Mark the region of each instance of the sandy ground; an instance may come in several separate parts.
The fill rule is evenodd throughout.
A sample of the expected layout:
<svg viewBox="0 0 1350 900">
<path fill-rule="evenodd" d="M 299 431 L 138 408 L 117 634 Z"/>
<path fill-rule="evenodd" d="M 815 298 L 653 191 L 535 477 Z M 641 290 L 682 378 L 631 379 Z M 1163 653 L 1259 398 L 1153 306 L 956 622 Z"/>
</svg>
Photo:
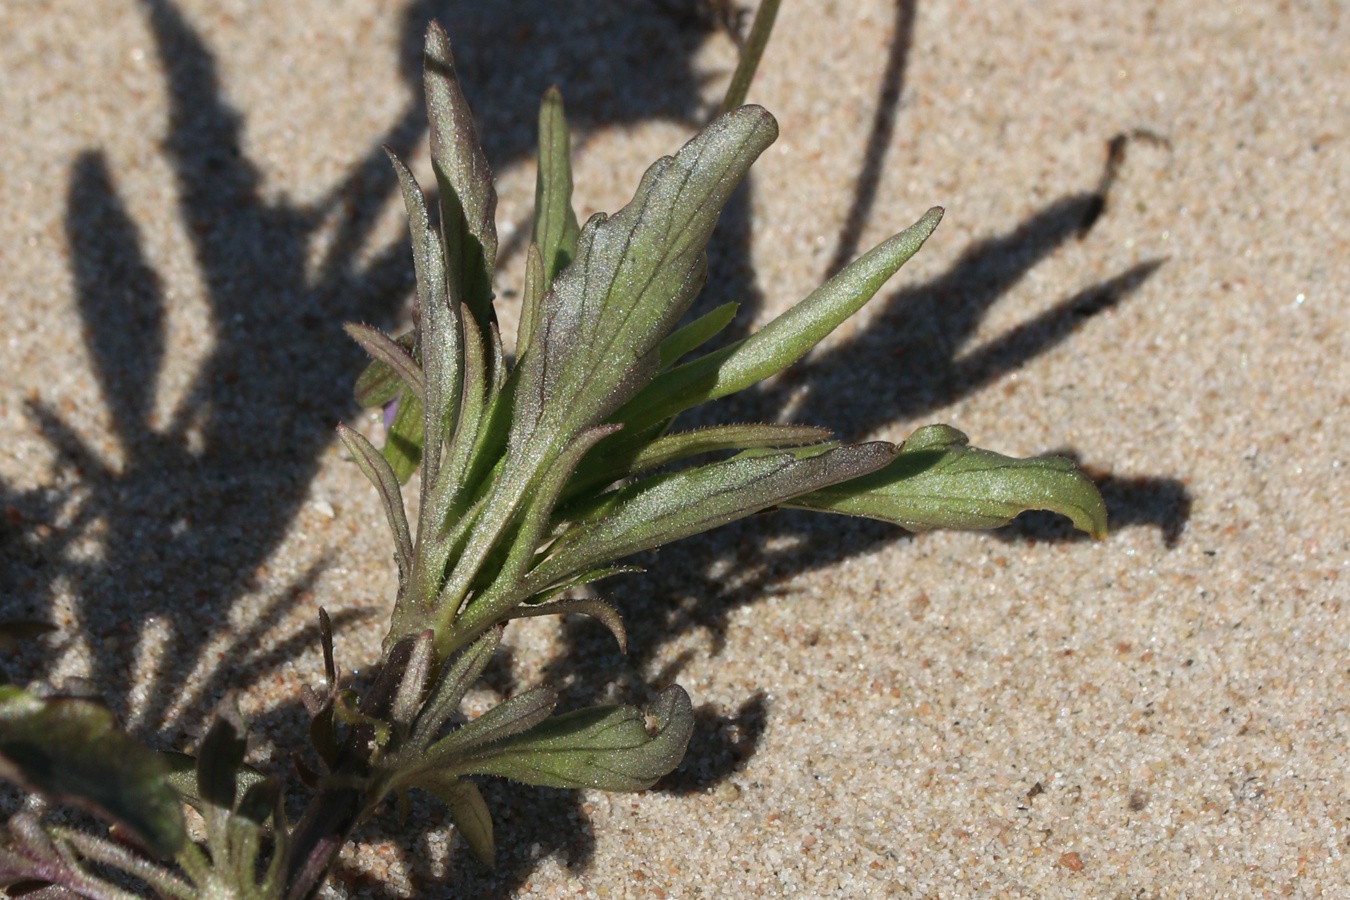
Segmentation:
<svg viewBox="0 0 1350 900">
<path fill-rule="evenodd" d="M 1030 517 L 999 533 L 910 536 L 881 525 L 803 516 L 765 517 L 643 559 L 650 571 L 606 586 L 633 631 L 627 659 L 592 624 L 536 622 L 519 630 L 475 702 L 545 679 L 565 686 L 568 706 L 610 697 L 642 702 L 671 680 L 691 691 L 700 720 L 685 766 L 651 792 L 622 796 L 488 785 L 502 856 L 493 872 L 474 863 L 433 804 L 373 822 L 342 869 L 332 895 L 582 897 L 1350 897 L 1350 622 L 1344 476 L 1350 394 L 1350 18 L 1339 3 L 833 2 L 787 3 L 752 98 L 777 114 L 783 131 L 723 220 L 707 303 L 742 300 L 742 331 L 802 297 L 837 265 L 941 203 L 948 216 L 923 252 L 799 374 L 737 403 L 727 416 L 806 421 L 896 441 L 930 420 L 954 424 L 983 446 L 1019 455 L 1071 451 L 1101 479 L 1114 530 L 1103 543 L 1076 538 L 1053 516 Z M 87 679 L 147 742 L 190 749 L 225 689 L 241 688 L 258 764 L 282 767 L 303 722 L 297 687 L 322 675 L 313 627 L 320 605 L 336 616 L 340 663 L 359 673 L 374 661 L 395 578 L 374 494 L 334 445 L 337 420 L 377 430 L 348 398 L 360 357 L 338 328 L 353 318 L 396 328 L 405 317 L 411 264 L 381 143 L 391 143 L 427 173 L 417 55 L 423 23 L 434 15 L 449 28 L 499 181 L 504 259 L 498 282 L 503 321 L 513 323 L 532 193 L 534 103 L 549 82 L 562 84 L 573 119 L 580 212 L 617 208 L 651 159 L 680 145 L 721 94 L 734 46 L 680 2 L 220 2 L 29 2 L 0 4 L 0 311 L 2 616 L 47 618 L 61 631 L 5 663 L 17 681 Z"/>
</svg>

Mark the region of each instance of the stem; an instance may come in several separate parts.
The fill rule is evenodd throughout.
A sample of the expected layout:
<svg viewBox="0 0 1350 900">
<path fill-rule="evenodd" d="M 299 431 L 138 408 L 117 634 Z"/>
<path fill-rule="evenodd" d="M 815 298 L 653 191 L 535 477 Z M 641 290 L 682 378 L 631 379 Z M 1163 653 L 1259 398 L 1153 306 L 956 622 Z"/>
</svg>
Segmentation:
<svg viewBox="0 0 1350 900">
<path fill-rule="evenodd" d="M 351 833 L 366 814 L 379 803 L 386 787 L 384 779 L 372 779 L 372 759 L 376 751 L 376 728 L 368 723 L 351 726 L 330 774 L 311 800 L 292 834 L 286 858 L 287 897 L 293 900 L 310 896 L 323 881 Z M 405 676 L 416 638 L 409 637 L 397 642 L 388 653 L 372 686 L 360 703 L 359 711 L 364 717 L 387 722 Z"/>
<path fill-rule="evenodd" d="M 743 105 L 773 28 L 781 0 L 762 0 L 726 94 L 719 110 L 719 116 Z"/>
</svg>

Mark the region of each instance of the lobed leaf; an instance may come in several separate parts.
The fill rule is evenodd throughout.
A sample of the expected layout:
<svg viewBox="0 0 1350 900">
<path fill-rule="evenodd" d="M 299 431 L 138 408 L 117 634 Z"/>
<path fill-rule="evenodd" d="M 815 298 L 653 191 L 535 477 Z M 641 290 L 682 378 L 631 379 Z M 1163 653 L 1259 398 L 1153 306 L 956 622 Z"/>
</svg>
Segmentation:
<svg viewBox="0 0 1350 900">
<path fill-rule="evenodd" d="M 159 856 L 172 856 L 186 839 L 179 797 L 166 780 L 166 766 L 159 756 L 115 728 L 112 712 L 91 702 L 71 699 L 40 700 L 13 686 L 0 686 L 0 776 L 28 789 L 80 807 L 121 824 Z"/>
<path fill-rule="evenodd" d="M 1003 526 L 1023 511 L 1038 509 L 1064 514 L 1080 530 L 1100 539 L 1107 533 L 1106 507 L 1094 484 L 1072 461 L 1060 458 L 1017 459 L 967 446 L 966 434 L 943 424 L 918 429 L 903 445 L 892 463 L 872 474 L 797 497 L 783 505 L 879 519 L 916 531 L 938 528 L 983 529 Z"/>
<path fill-rule="evenodd" d="M 528 732 L 478 749 L 454 763 L 454 770 L 461 774 L 497 775 L 534 785 L 562 788 L 594 788 L 613 791 L 636 791 L 645 789 L 680 764 L 693 728 L 693 712 L 687 693 L 675 684 L 660 693 L 648 711 L 655 721 L 656 731 L 649 735 L 643 713 L 633 706 L 593 707 L 553 717 Z"/>
</svg>

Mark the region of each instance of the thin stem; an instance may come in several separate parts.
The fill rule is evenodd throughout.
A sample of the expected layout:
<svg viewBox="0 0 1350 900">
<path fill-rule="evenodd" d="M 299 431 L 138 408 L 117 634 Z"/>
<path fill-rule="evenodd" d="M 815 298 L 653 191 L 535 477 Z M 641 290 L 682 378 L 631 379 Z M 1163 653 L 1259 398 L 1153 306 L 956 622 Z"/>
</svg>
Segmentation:
<svg viewBox="0 0 1350 900">
<path fill-rule="evenodd" d="M 773 28 L 781 0 L 762 0 L 726 94 L 719 110 L 719 116 L 743 105 Z"/>
</svg>

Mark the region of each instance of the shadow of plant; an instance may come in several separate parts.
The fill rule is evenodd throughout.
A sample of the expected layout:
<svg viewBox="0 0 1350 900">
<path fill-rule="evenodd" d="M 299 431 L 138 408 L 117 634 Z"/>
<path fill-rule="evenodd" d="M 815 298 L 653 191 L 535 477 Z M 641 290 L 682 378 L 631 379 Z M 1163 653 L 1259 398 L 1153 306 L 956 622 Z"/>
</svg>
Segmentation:
<svg viewBox="0 0 1350 900">
<path fill-rule="evenodd" d="M 375 217 L 396 191 L 379 143 L 407 156 L 426 129 L 422 103 L 415 100 L 333 189 L 311 205 L 263 199 L 259 170 L 240 152 L 242 118 L 224 101 L 212 52 L 170 0 L 141 0 L 169 84 L 170 126 L 164 149 L 175 170 L 180 205 L 210 302 L 213 345 L 181 406 L 163 423 L 151 411 L 165 356 L 165 295 L 101 154 L 89 151 L 76 163 L 68 192 L 67 227 L 86 342 L 122 459 L 114 465 L 40 401 L 30 411 L 66 467 L 56 486 L 21 495 L 0 484 L 0 541 L 13 562 L 0 577 L 7 617 L 39 617 L 58 590 L 73 597 L 77 626 L 92 638 L 92 675 L 109 700 L 129 710 L 142 622 L 159 622 L 160 667 L 132 722 L 155 744 L 174 743 L 198 726 L 224 690 L 248 687 L 316 638 L 310 629 L 266 641 L 289 606 L 305 597 L 323 561 L 276 595 L 224 649 L 208 645 L 296 520 L 337 419 L 354 412 L 349 385 L 362 360 L 339 328 L 350 319 L 392 324 L 412 285 L 405 240 L 368 252 Z M 1075 233 L 1095 195 L 1073 194 L 1053 202 L 1009 234 L 974 246 L 942 277 L 874 301 L 880 311 L 866 331 L 801 368 L 793 379 L 738 399 L 728 410 L 737 418 L 773 420 L 791 403 L 795 420 L 862 422 L 869 429 L 945 407 L 1063 340 L 1084 320 L 1128 297 L 1158 266 L 1147 262 L 1070 298 L 971 354 L 960 353 L 984 314 L 1023 274 Z M 405 12 L 404 77 L 420 80 L 420 34 L 432 16 L 449 24 L 467 94 L 478 112 L 490 159 L 498 169 L 533 155 L 536 99 L 550 82 L 563 86 L 573 127 L 581 134 L 658 117 L 696 125 L 707 116 L 692 58 L 716 24 L 703 5 L 681 0 L 490 4 L 462 1 L 413 3 Z M 832 542 L 809 541 L 817 519 L 789 514 L 746 522 L 663 551 L 658 571 L 607 588 L 626 612 L 632 653 L 622 666 L 608 634 L 588 623 L 566 622 L 567 652 L 548 667 L 547 678 L 570 683 L 563 706 L 595 701 L 620 669 L 620 697 L 645 702 L 649 688 L 637 678 L 667 643 L 696 628 L 721 638 L 728 610 L 754 602 L 771 583 L 907 537 L 892 527 L 861 521 L 831 522 Z M 468 896 L 508 896 L 524 883 L 542 856 L 559 853 L 582 867 L 594 850 L 575 794 L 493 783 L 487 790 L 505 853 L 492 873 L 457 853 L 448 879 Z M 703 790 L 735 771 L 752 754 L 770 712 L 759 693 L 730 713 L 701 708 L 689 758 L 661 787 L 682 793 Z M 894 129 L 914 23 L 915 2 L 901 0 L 863 170 L 830 267 L 836 269 L 855 254 Z M 714 239 L 706 306 L 734 298 L 752 320 L 757 300 L 750 263 L 750 194 L 744 189 L 733 198 Z M 1158 524 L 1175 540 L 1184 522 L 1187 493 L 1176 480 L 1150 477 L 1107 482 L 1106 496 L 1115 524 Z M 187 707 L 174 689 L 210 649 L 222 659 Z M 264 716 L 258 727 L 302 735 L 299 706 L 287 705 Z M 1060 539 L 1053 525 L 1013 527 L 1021 538 Z M 94 533 L 103 536 L 97 559 L 73 551 Z M 317 266 L 307 266 L 323 228 L 333 235 Z M 729 564 L 742 576 L 730 586 L 714 575 Z M 677 676 L 679 664 L 660 674 L 656 688 Z M 105 622 L 116 622 L 113 635 L 94 633 Z M 370 829 L 397 828 L 383 816 Z"/>
</svg>

